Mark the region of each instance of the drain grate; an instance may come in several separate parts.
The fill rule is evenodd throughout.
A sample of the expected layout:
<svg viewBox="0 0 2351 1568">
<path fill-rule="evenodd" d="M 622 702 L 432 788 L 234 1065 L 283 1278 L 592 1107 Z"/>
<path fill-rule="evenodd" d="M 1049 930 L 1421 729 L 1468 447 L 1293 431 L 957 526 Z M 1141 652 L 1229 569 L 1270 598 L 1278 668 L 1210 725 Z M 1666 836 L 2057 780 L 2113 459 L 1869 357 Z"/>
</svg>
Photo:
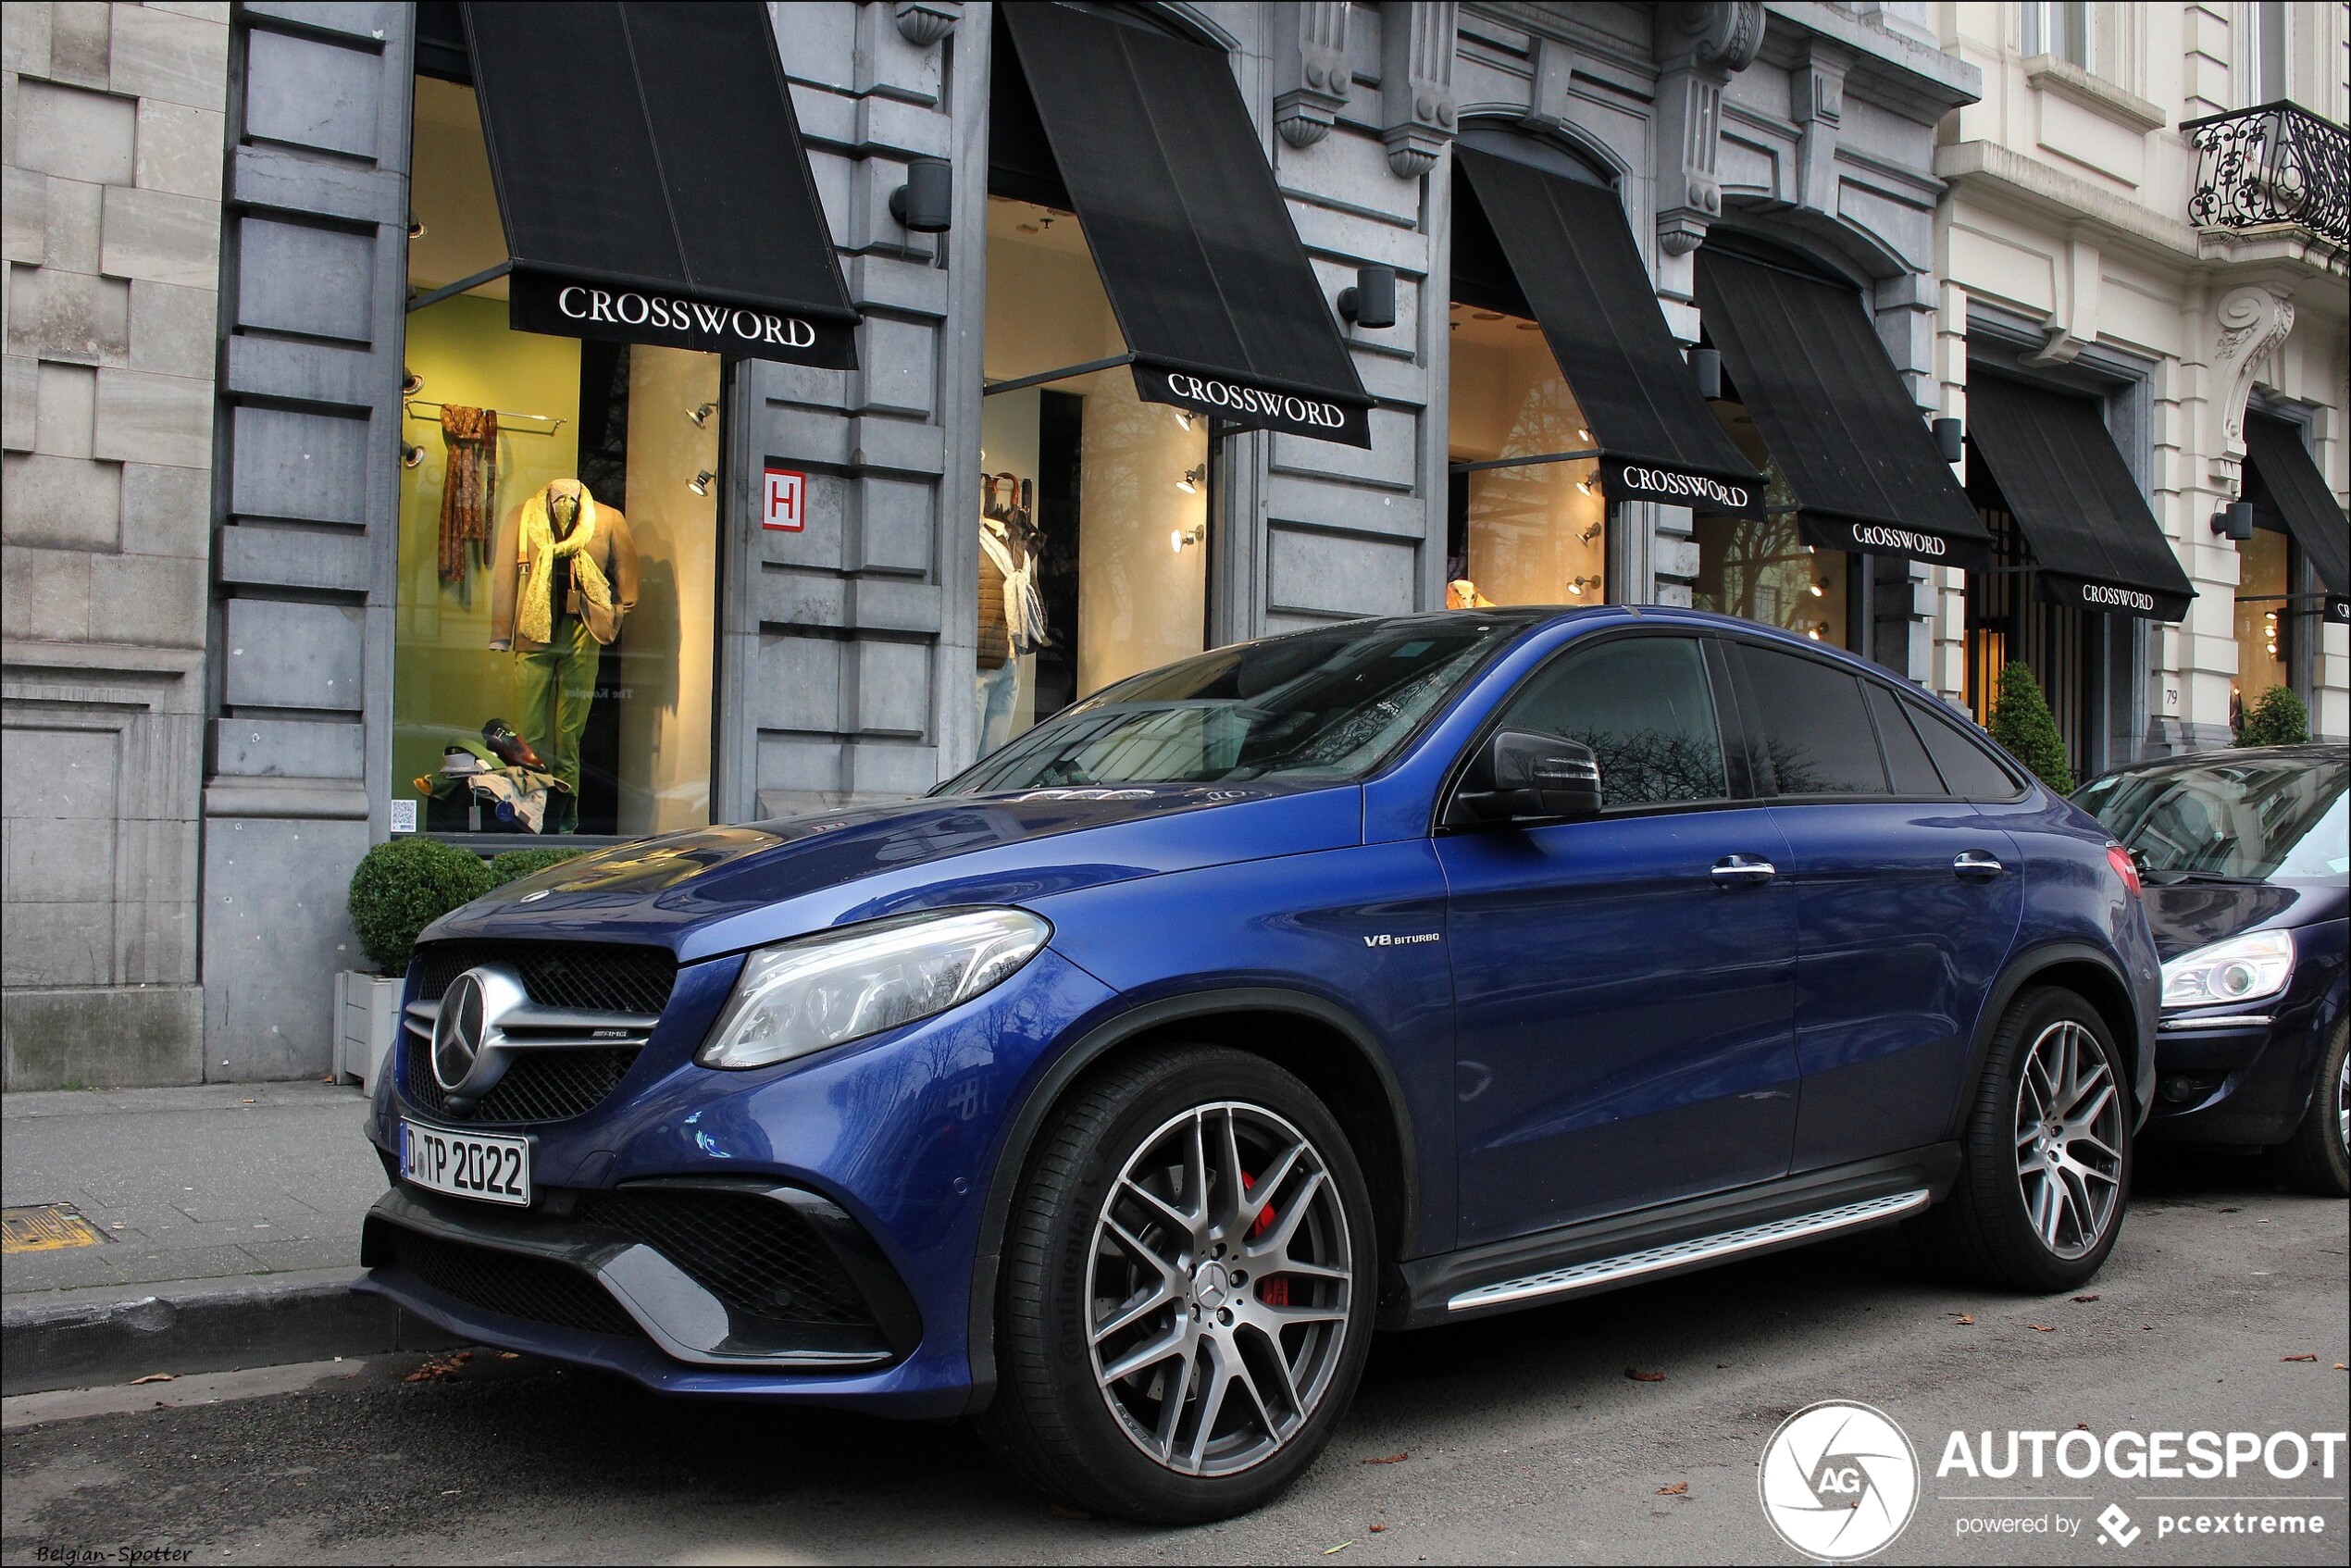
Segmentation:
<svg viewBox="0 0 2351 1568">
<path fill-rule="evenodd" d="M 0 1253 L 10 1255 L 88 1247 L 104 1243 L 110 1239 L 69 1204 L 48 1204 L 0 1209 Z"/>
</svg>

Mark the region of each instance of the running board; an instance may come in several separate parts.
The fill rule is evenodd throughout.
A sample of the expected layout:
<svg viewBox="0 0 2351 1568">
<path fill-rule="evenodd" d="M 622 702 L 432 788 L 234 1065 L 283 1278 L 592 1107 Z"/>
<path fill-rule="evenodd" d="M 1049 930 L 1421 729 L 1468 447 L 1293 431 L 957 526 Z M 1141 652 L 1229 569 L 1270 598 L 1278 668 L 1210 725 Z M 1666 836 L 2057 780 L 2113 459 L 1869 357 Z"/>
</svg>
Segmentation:
<svg viewBox="0 0 2351 1568">
<path fill-rule="evenodd" d="M 1920 1188 L 1598 1259 L 1475 1288 L 1449 1297 L 1448 1312 L 1462 1312 L 1617 1285 L 1646 1276 L 1724 1261 L 1740 1254 L 1788 1245 L 1840 1231 L 1892 1220 L 1926 1208 L 1933 1199 L 1930 1188 Z"/>
</svg>

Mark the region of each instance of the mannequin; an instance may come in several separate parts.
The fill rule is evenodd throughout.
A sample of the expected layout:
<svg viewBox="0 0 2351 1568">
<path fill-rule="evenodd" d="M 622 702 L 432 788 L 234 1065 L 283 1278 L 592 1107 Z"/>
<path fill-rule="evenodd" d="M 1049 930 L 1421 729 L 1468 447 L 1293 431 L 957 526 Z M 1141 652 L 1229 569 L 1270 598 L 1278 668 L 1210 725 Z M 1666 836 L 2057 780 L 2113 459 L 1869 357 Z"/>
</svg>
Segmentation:
<svg viewBox="0 0 2351 1568">
<path fill-rule="evenodd" d="M 521 663 L 522 708 L 517 728 L 540 755 L 548 759 L 564 789 L 551 796 L 541 832 L 565 833 L 578 830 L 581 740 L 590 715 L 602 648 L 616 641 L 639 593 L 638 556 L 623 513 L 598 504 L 577 479 L 558 479 L 529 497 L 502 522 L 493 553 L 492 650 L 515 650 Z"/>
<path fill-rule="evenodd" d="M 978 754 L 985 756 L 1009 740 L 1019 703 L 1023 657 L 1047 643 L 1043 609 L 1036 585 L 1035 541 L 1027 510 L 1021 504 L 1026 487 L 1011 473 L 983 477 L 984 510 L 981 517 L 976 693 L 979 736 Z"/>
</svg>

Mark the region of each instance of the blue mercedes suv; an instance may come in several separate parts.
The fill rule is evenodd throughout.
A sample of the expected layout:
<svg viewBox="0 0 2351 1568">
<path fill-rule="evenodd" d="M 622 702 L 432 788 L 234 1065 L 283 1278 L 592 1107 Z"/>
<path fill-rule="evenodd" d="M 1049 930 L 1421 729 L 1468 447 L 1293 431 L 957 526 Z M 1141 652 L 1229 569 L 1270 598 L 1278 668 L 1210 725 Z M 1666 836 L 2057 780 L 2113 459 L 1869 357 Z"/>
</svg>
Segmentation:
<svg viewBox="0 0 2351 1568">
<path fill-rule="evenodd" d="M 2114 1246 L 2152 1083 L 2159 966 L 2130 855 L 1946 708 L 1866 663 L 1742 622 L 1681 610 L 1479 610 L 1353 622 L 1217 650 L 1113 685 L 1038 727 L 924 800 L 682 833 L 601 852 L 499 890 L 429 927 L 406 981 L 404 1040 L 376 1090 L 369 1129 L 392 1182 L 365 1227 L 366 1287 L 475 1340 L 616 1370 L 665 1391 L 762 1396 L 923 1418 L 975 1412 L 989 1441 L 1042 1488 L 1079 1507 L 1156 1521 L 1208 1520 L 1261 1503 L 1309 1465 L 1345 1412 L 1375 1331 L 1461 1321 L 1901 1220 L 1972 1277 L 2033 1292 L 2077 1288 Z"/>
</svg>

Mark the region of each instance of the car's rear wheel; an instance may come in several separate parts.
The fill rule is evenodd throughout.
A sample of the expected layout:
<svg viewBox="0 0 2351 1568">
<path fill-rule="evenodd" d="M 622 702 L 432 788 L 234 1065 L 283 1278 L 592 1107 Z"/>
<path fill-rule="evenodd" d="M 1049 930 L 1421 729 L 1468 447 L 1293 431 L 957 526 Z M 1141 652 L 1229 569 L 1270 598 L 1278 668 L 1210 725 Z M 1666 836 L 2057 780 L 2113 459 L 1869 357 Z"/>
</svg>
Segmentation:
<svg viewBox="0 0 2351 1568">
<path fill-rule="evenodd" d="M 2317 1067 L 2306 1114 L 2288 1140 L 2274 1151 L 2279 1169 L 2295 1187 L 2320 1196 L 2351 1197 L 2351 1020 L 2339 1020 Z"/>
<path fill-rule="evenodd" d="M 1919 1226 L 1933 1251 L 1972 1279 L 2009 1288 L 2048 1293 L 2075 1288 L 2097 1273 L 2119 1235 L 2132 1169 L 2128 1084 L 2105 1022 L 2083 997 L 2059 987 L 2027 989 L 2013 1002 L 1996 1031 L 1962 1133 L 1963 1166 L 1952 1191 Z"/>
<path fill-rule="evenodd" d="M 990 1443 L 1045 1492 L 1079 1508 L 1158 1523 L 1193 1523 L 1243 1512 L 1275 1496 L 1314 1460 L 1350 1402 L 1367 1351 L 1376 1280 L 1375 1234 L 1365 1183 L 1342 1131 L 1323 1103 L 1295 1076 L 1261 1059 L 1221 1048 L 1182 1047 L 1121 1065 L 1084 1086 L 1040 1136 L 1007 1227 L 997 1319 L 999 1391 L 979 1423 Z"/>
</svg>

